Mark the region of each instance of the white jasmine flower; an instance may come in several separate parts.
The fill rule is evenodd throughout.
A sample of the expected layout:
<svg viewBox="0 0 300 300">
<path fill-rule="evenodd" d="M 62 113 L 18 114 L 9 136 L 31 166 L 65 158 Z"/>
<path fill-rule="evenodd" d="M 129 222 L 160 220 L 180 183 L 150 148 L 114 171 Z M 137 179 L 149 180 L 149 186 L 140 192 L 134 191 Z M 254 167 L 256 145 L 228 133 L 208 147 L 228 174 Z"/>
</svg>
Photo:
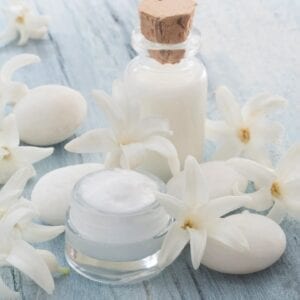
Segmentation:
<svg viewBox="0 0 300 300">
<path fill-rule="evenodd" d="M 107 153 L 106 162 L 106 167 L 135 168 L 140 165 L 148 152 L 155 152 L 167 159 L 172 173 L 175 174 L 179 172 L 180 165 L 176 149 L 172 143 L 165 136 L 170 135 L 168 124 L 165 120 L 156 117 L 142 118 L 139 105 L 135 101 L 131 101 L 126 95 L 124 84 L 118 81 L 114 83 L 112 98 L 101 91 L 94 92 L 94 95 L 100 108 L 105 112 L 111 124 L 112 128 L 103 128 L 90 131 L 75 139 L 66 145 L 65 149 L 71 152 L 80 153 L 94 153 L 98 152 Z"/>
<path fill-rule="evenodd" d="M 0 234 L 1 238 L 0 249 L 0 264 L 2 265 L 13 266 L 25 274 L 48 293 L 51 294 L 54 289 L 54 281 L 50 271 L 45 261 L 31 245 L 22 239 L 16 239 L 14 233 L 15 227 L 22 223 L 32 216 L 32 211 L 27 208 L 19 208 L 8 214 L 0 220 Z"/>
<path fill-rule="evenodd" d="M 16 1 L 11 1 L 11 5 L 2 9 L 4 14 L 7 16 L 8 22 L 6 29 L 0 34 L 0 44 L 5 45 L 11 42 L 19 37 L 18 45 L 25 45 L 29 39 L 40 39 L 44 38 L 48 31 L 49 17 L 47 16 L 38 15 L 28 4 L 21 0 L 14 0 Z"/>
<path fill-rule="evenodd" d="M 11 233 L 15 239 L 20 238 L 30 243 L 38 243 L 45 242 L 51 240 L 55 238 L 59 235 L 64 232 L 65 228 L 64 226 L 49 226 L 40 224 L 33 222 L 38 218 L 38 214 L 33 208 L 30 201 L 25 199 L 21 198 L 19 203 L 9 209 L 3 217 L 4 219 L 8 215 L 12 214 L 14 211 L 22 208 L 27 209 L 28 213 L 26 219 L 24 218 L 21 222 L 16 225 Z"/>
<path fill-rule="evenodd" d="M 36 175 L 34 168 L 31 166 L 19 169 L 5 184 L 0 191 L 0 219 L 7 213 L 9 209 L 10 209 L 21 202 L 24 203 L 20 199 L 27 181 L 31 178 Z M 29 201 L 27 206 L 32 206 Z"/>
<path fill-rule="evenodd" d="M 228 163 L 235 169 L 251 181 L 253 181 L 258 189 L 255 193 L 249 194 L 252 198 L 246 207 L 261 211 L 268 209 L 272 206 L 268 216 L 275 221 L 279 223 L 283 220 L 284 216 L 287 214 L 300 220 L 300 171 L 300 145 L 293 146 L 281 160 L 275 169 L 269 168 L 263 165 L 247 159 L 237 158 L 230 159 Z"/>
<path fill-rule="evenodd" d="M 205 182 L 204 176 L 196 160 L 191 157 L 186 158 L 184 173 L 185 175 L 185 189 L 183 199 L 181 200 L 166 194 L 158 193 L 158 199 L 162 205 L 171 216 L 175 218 L 175 221 L 171 227 L 164 240 L 160 253 L 159 260 L 161 265 L 168 265 L 179 255 L 188 242 L 190 242 L 192 263 L 195 270 L 199 267 L 206 247 L 207 237 L 214 239 L 231 247 L 242 251 L 247 250 L 249 246 L 247 241 L 239 229 L 229 224 L 226 219 L 221 217 L 243 206 L 248 201 L 249 197 L 241 196 L 230 196 L 209 200 L 209 195 L 208 188 Z"/>
<path fill-rule="evenodd" d="M 40 62 L 40 58 L 37 56 L 29 54 L 22 54 L 13 57 L 4 64 L 1 69 L 0 74 L 0 124 L 4 114 L 4 109 L 6 104 L 10 103 L 15 104 L 23 97 L 28 93 L 28 89 L 26 85 L 22 83 L 12 81 L 12 77 L 17 70 L 28 65 Z"/>
<path fill-rule="evenodd" d="M 36 250 L 27 242 L 34 243 L 47 241 L 56 237 L 64 231 L 64 226 L 46 226 L 34 223 L 37 214 L 33 207 L 29 201 L 20 197 L 27 182 L 36 173 L 32 167 L 19 169 L 8 181 L 0 191 L 0 235 L 1 239 L 0 248 L 0 266 L 12 266 L 17 268 L 32 279 L 48 293 L 52 293 L 54 288 L 54 284 L 51 272 L 55 273 L 67 274 L 67 269 L 59 267 L 54 256 L 51 252 L 44 250 Z M 0 278 L 0 299 L 13 299 L 18 298 L 19 294 L 10 290 Z"/>
<path fill-rule="evenodd" d="M 54 277 L 61 276 L 61 275 L 66 276 L 64 275 L 69 275 L 70 271 L 70 269 L 65 267 L 61 267 L 58 262 L 54 254 L 51 252 L 47 250 L 39 249 L 37 249 L 38 254 L 41 256 L 46 263 L 50 271 Z"/>
<path fill-rule="evenodd" d="M 35 211 L 31 202 L 23 198 L 20 198 L 24 188 L 27 182 L 31 177 L 35 175 L 35 170 L 31 167 L 23 168 L 17 171 L 8 181 L 0 191 L 0 220 L 4 218 L 15 210 L 23 208 L 27 210 L 28 214 L 26 219 L 23 219 L 22 223 L 18 223 L 15 227 L 11 234 L 12 234 L 17 238 L 21 238 L 31 243 L 44 242 L 52 239 L 56 237 L 64 231 L 64 226 L 47 226 L 35 223 L 34 219 L 38 217 L 37 213 Z"/>
<path fill-rule="evenodd" d="M 49 156 L 53 153 L 53 148 L 44 148 L 25 146 L 20 146 L 20 141 L 17 127 L 15 117 L 11 114 L 3 119 L 0 129 L 0 184 L 5 183 L 12 175 L 16 171 L 22 167 L 29 166 Z"/>
<path fill-rule="evenodd" d="M 217 121 L 207 120 L 206 125 L 206 135 L 208 139 L 216 142 L 219 146 L 213 158 L 223 160 L 238 156 L 242 156 L 265 164 L 270 164 L 270 159 L 266 148 L 267 144 L 275 142 L 279 139 L 283 128 L 281 124 L 277 122 L 267 120 L 266 114 L 270 112 L 283 107 L 287 104 L 286 100 L 280 97 L 265 94 L 260 95 L 250 100 L 241 108 L 234 96 L 228 88 L 222 86 L 216 90 L 216 98 L 218 109 L 224 119 L 223 121 Z"/>
</svg>

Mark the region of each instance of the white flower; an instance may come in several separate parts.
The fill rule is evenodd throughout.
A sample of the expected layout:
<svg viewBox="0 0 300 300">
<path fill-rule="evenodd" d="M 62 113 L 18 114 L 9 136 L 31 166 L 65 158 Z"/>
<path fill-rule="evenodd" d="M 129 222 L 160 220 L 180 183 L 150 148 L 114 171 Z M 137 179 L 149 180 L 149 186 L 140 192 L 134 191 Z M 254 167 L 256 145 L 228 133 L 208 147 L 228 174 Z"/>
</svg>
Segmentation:
<svg viewBox="0 0 300 300">
<path fill-rule="evenodd" d="M 22 54 L 13 57 L 4 64 L 1 69 L 0 74 L 0 124 L 3 117 L 4 117 L 4 113 L 5 105 L 10 103 L 15 104 L 23 97 L 28 93 L 28 89 L 26 85 L 22 83 L 12 81 L 12 77 L 17 70 L 28 65 L 40 62 L 40 58 L 37 56 L 29 54 Z"/>
<path fill-rule="evenodd" d="M 20 203 L 25 203 L 20 200 L 22 194 L 25 186 L 29 179 L 36 175 L 34 168 L 31 166 L 23 168 L 19 169 L 17 172 L 13 174 L 0 191 L 0 219 L 7 213 L 9 209 L 13 208 L 16 205 Z M 27 206 L 31 206 L 31 202 L 30 204 L 29 200 Z"/>
<path fill-rule="evenodd" d="M 15 172 L 22 167 L 29 166 L 49 156 L 53 153 L 53 148 L 44 148 L 25 146 L 20 146 L 20 142 L 19 137 L 17 126 L 15 118 L 13 114 L 11 114 L 3 119 L 0 128 L 0 184 L 5 183 L 12 175 Z"/>
<path fill-rule="evenodd" d="M 28 214 L 26 219 L 23 219 L 22 223 L 18 223 L 14 228 L 11 233 L 13 238 L 21 238 L 31 243 L 35 243 L 47 241 L 52 239 L 56 237 L 64 231 L 64 226 L 47 226 L 35 223 L 34 219 L 38 217 L 37 212 L 35 211 L 31 202 L 21 197 L 24 188 L 28 180 L 35 175 L 34 169 L 31 167 L 23 168 L 17 171 L 8 181 L 0 191 L 0 219 L 5 218 L 15 210 L 23 208 L 27 210 Z"/>
<path fill-rule="evenodd" d="M 0 249 L 0 265 L 5 266 L 13 266 L 28 276 L 37 284 L 44 289 L 47 293 L 51 294 L 54 289 L 54 281 L 50 271 L 45 261 L 39 254 L 30 244 L 23 240 L 14 238 L 13 232 L 18 224 L 23 223 L 26 219 L 32 215 L 32 211 L 27 208 L 19 208 L 4 217 L 0 220 L 0 234 L 1 238 Z"/>
<path fill-rule="evenodd" d="M 17 268 L 28 276 L 44 289 L 47 293 L 52 293 L 54 288 L 54 284 L 51 272 L 58 273 L 67 274 L 67 269 L 59 267 L 54 256 L 51 252 L 44 250 L 36 250 L 28 243 L 35 243 L 47 241 L 56 237 L 64 231 L 64 226 L 46 226 L 33 222 L 38 216 L 30 201 L 20 197 L 27 182 L 35 173 L 33 167 L 19 169 L 8 181 L 0 191 L 0 235 L 1 239 L 0 248 L 0 266 L 12 266 Z M 0 300 L 3 294 L 4 299 L 13 299 L 18 297 L 18 293 L 12 291 L 0 280 Z"/>
<path fill-rule="evenodd" d="M 13 0 L 9 6 L 2 9 L 4 14 L 7 16 L 8 22 L 6 29 L 0 35 L 0 44 L 5 45 L 11 42 L 19 37 L 18 45 L 25 45 L 29 39 L 40 39 L 44 38 L 48 31 L 49 17 L 40 15 L 33 11 L 31 7 L 22 0 Z"/>
<path fill-rule="evenodd" d="M 159 258 L 160 264 L 164 266 L 172 263 L 181 252 L 187 243 L 190 242 L 192 263 L 195 269 L 199 268 L 206 246 L 206 242 L 208 237 L 216 240 L 240 251 L 247 250 L 249 246 L 247 241 L 239 229 L 230 225 L 225 218 L 220 218 L 228 213 L 241 207 L 247 202 L 249 197 L 241 196 L 230 196 L 209 200 L 208 188 L 205 182 L 204 176 L 196 160 L 191 157 L 187 157 L 185 164 L 185 189 L 182 201 L 170 195 L 158 193 L 158 199 L 167 212 L 176 220 L 171 227 L 164 240 Z"/>
<path fill-rule="evenodd" d="M 7 213 L 2 217 L 5 218 L 11 214 L 16 210 L 23 208 L 27 210 L 28 213 L 26 219 L 25 218 L 19 223 L 15 226 L 11 233 L 12 237 L 16 239 L 19 238 L 24 240 L 30 243 L 40 243 L 45 242 L 51 240 L 55 238 L 59 235 L 64 232 L 65 228 L 64 226 L 50 226 L 39 224 L 34 222 L 35 219 L 38 219 L 38 215 L 36 211 L 31 207 L 31 202 L 25 199 L 21 198 L 19 203 L 9 209 Z"/>
<path fill-rule="evenodd" d="M 227 163 L 255 184 L 258 189 L 255 193 L 247 194 L 253 197 L 246 207 L 261 211 L 268 209 L 273 205 L 268 215 L 270 218 L 279 223 L 283 220 L 284 216 L 287 214 L 300 220 L 300 149 L 300 145 L 296 145 L 291 147 L 285 156 L 280 161 L 275 169 L 269 168 L 253 161 L 247 159 L 237 158 L 230 159 Z"/>
<path fill-rule="evenodd" d="M 65 267 L 61 267 L 58 262 L 54 254 L 51 252 L 47 250 L 41 249 L 37 249 L 38 254 L 41 256 L 46 263 L 50 271 L 54 277 L 61 276 L 61 275 L 66 276 L 64 275 L 69 275 L 70 271 L 70 269 Z"/>
<path fill-rule="evenodd" d="M 270 159 L 266 147 L 269 143 L 276 142 L 280 137 L 283 128 L 281 124 L 277 122 L 267 120 L 266 114 L 270 112 L 283 107 L 287 104 L 286 100 L 280 97 L 264 94 L 258 96 L 250 100 L 241 109 L 234 96 L 228 88 L 222 86 L 216 90 L 216 98 L 218 109 L 224 119 L 223 121 L 217 121 L 207 120 L 206 125 L 206 137 L 210 140 L 214 141 L 220 145 L 213 158 L 223 160 L 238 156 L 242 156 L 266 164 L 270 164 Z"/>
<path fill-rule="evenodd" d="M 75 139 L 66 145 L 65 149 L 71 152 L 80 153 L 93 153 L 100 152 L 108 154 L 105 163 L 107 167 L 112 167 L 135 168 L 141 164 L 148 151 L 157 153 L 167 159 L 172 173 L 175 174 L 179 172 L 180 165 L 177 152 L 174 146 L 165 136 L 170 135 L 168 124 L 165 120 L 156 117 L 142 118 L 139 105 L 135 101 L 131 101 L 126 95 L 125 86 L 119 81 L 114 83 L 112 98 L 101 91 L 94 92 L 94 95 L 100 108 L 104 111 L 108 118 L 112 127 L 111 129 L 105 128 L 97 129 L 90 131 Z"/>
</svg>

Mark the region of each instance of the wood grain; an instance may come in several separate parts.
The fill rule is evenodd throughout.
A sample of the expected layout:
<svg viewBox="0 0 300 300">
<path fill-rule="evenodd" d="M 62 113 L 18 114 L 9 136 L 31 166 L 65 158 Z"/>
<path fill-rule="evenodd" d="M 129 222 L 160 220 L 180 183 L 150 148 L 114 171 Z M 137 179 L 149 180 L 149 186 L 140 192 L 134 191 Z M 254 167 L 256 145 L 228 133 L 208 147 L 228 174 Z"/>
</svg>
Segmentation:
<svg viewBox="0 0 300 300">
<path fill-rule="evenodd" d="M 216 117 L 213 92 L 217 85 L 225 84 L 232 88 L 242 102 L 260 92 L 268 91 L 287 97 L 290 102 L 289 110 L 276 115 L 289 130 L 282 149 L 300 139 L 300 99 L 300 2 L 296 0 L 242 0 L 238 1 L 200 0 L 195 21 L 203 36 L 201 56 L 207 67 L 209 76 L 209 115 Z M 24 80 L 31 87 L 47 83 L 55 83 L 68 85 L 82 92 L 89 104 L 89 118 L 78 132 L 78 135 L 89 129 L 108 125 L 103 115 L 96 107 L 90 94 L 95 87 L 109 92 L 113 80 L 121 75 L 126 65 L 135 54 L 130 45 L 130 34 L 138 20 L 136 8 L 138 1 L 134 0 L 58 0 L 32 0 L 31 2 L 41 13 L 50 15 L 52 20 L 48 39 L 30 43 L 22 49 L 12 44 L 0 50 L 0 64 L 15 54 L 25 52 L 37 54 L 42 58 L 42 63 L 20 71 L 15 78 Z M 156 278 L 136 285 L 123 287 L 112 287 L 98 284 L 87 280 L 72 272 L 70 276 L 57 280 L 55 293 L 50 297 L 17 271 L 10 269 L 1 269 L 0 274 L 10 286 L 20 291 L 23 299 L 65 299 L 106 299 L 206 299 L 238 299 L 281 299 L 298 300 L 300 296 L 300 224 L 289 219 L 282 224 L 288 239 L 287 250 L 278 263 L 261 273 L 244 276 L 230 276 L 214 272 L 202 267 L 196 272 L 192 269 L 187 248 L 177 261 Z M 98 155 L 77 155 L 64 152 L 63 144 L 56 147 L 55 154 L 37 165 L 38 177 L 29 184 L 26 193 L 29 197 L 33 185 L 43 174 L 58 167 L 84 162 L 101 161 L 102 157 Z M 40 245 L 57 253 L 62 264 L 66 264 L 64 257 L 64 238 L 60 237 L 54 241 Z M 207 144 L 207 156 L 211 153 L 212 146 Z M 274 159 L 278 158 L 279 152 L 274 150 Z M 4 24 L 4 20 L 0 18 L 0 26 Z"/>
</svg>

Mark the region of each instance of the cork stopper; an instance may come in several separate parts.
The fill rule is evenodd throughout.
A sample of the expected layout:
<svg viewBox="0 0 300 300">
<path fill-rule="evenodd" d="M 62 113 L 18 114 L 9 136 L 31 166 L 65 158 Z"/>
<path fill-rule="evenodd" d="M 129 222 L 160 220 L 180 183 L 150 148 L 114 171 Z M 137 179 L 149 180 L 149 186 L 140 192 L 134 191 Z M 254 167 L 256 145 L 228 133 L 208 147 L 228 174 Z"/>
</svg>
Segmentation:
<svg viewBox="0 0 300 300">
<path fill-rule="evenodd" d="M 158 43 L 167 44 L 176 44 L 184 42 L 187 38 L 190 32 L 196 5 L 195 0 L 142 0 L 139 10 L 141 25 L 141 32 L 147 40 Z M 185 51 L 184 49 L 180 50 L 150 50 L 149 53 L 151 57 L 162 63 L 177 63 L 184 57 Z"/>
</svg>

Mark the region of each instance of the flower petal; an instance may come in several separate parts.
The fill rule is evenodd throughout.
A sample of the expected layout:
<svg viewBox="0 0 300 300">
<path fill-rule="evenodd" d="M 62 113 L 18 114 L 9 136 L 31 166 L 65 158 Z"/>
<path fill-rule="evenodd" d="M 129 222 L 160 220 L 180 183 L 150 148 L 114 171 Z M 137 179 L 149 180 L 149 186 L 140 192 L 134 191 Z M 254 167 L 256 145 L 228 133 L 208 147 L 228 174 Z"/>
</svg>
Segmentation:
<svg viewBox="0 0 300 300">
<path fill-rule="evenodd" d="M 235 127 L 239 126 L 242 122 L 241 108 L 240 107 L 234 96 L 230 90 L 226 87 L 224 86 L 220 86 L 216 91 L 216 100 L 218 108 L 223 117 L 227 124 L 231 124 L 230 125 Z"/>
<path fill-rule="evenodd" d="M 19 293 L 12 290 L 8 288 L 0 277 L 0 300 L 8 300 L 19 299 L 20 295 Z"/>
<path fill-rule="evenodd" d="M 19 40 L 17 44 L 19 45 L 17 46 L 21 46 L 25 45 L 28 41 L 30 37 L 29 38 L 29 33 L 26 28 L 22 26 L 22 27 L 19 28 Z"/>
<path fill-rule="evenodd" d="M 120 149 L 117 149 L 111 152 L 107 153 L 105 160 L 104 166 L 106 169 L 109 168 L 115 168 L 120 167 L 121 156 L 121 152 Z"/>
<path fill-rule="evenodd" d="M 120 160 L 120 164 L 122 168 L 131 169 L 137 168 L 146 158 L 147 149 L 143 143 L 133 143 L 121 146 L 122 152 L 121 158 Z"/>
<path fill-rule="evenodd" d="M 55 238 L 59 235 L 64 232 L 65 228 L 64 226 L 49 226 L 33 223 L 29 223 L 24 226 L 21 230 L 22 238 L 26 241 L 30 243 L 40 243 L 45 242 L 51 240 Z"/>
<path fill-rule="evenodd" d="M 117 132 L 119 129 L 124 123 L 125 122 L 124 117 L 120 109 L 114 102 L 112 98 L 102 90 L 94 90 L 92 94 L 95 99 L 95 100 L 101 111 L 103 111 L 108 119 L 114 131 Z"/>
<path fill-rule="evenodd" d="M 284 180 L 288 180 L 286 179 L 291 176 L 295 170 L 299 172 L 300 158 L 300 144 L 295 144 L 288 150 L 286 154 L 280 161 L 276 169 L 277 174 Z"/>
<path fill-rule="evenodd" d="M 13 57 L 4 64 L 1 70 L 0 75 L 1 79 L 5 81 L 10 81 L 14 73 L 19 69 L 32 64 L 38 63 L 40 62 L 40 58 L 38 56 L 30 54 L 21 54 Z"/>
<path fill-rule="evenodd" d="M 4 159 L 0 160 L 0 184 L 5 184 L 9 179 L 18 169 L 28 165 L 28 163 L 17 161 L 13 155 L 12 155 L 8 158 L 10 159 Z"/>
<path fill-rule="evenodd" d="M 244 106 L 242 110 L 242 113 L 245 119 L 251 119 L 261 117 L 272 111 L 284 108 L 287 106 L 288 102 L 287 100 L 279 96 L 273 96 L 269 94 L 262 94 L 253 98 L 247 102 Z"/>
<path fill-rule="evenodd" d="M 15 82 L 10 82 L 6 84 L 6 86 L 3 91 L 3 96 L 2 96 L 5 103 L 11 104 L 15 104 L 20 100 L 27 94 L 29 90 L 26 84 Z"/>
<path fill-rule="evenodd" d="M 49 294 L 52 294 L 54 289 L 54 281 L 49 270 L 47 265 L 44 261 L 39 255 L 33 247 L 24 241 L 20 240 L 16 240 L 14 246 L 6 260 L 13 266 L 25 274 L 29 277 Z"/>
<path fill-rule="evenodd" d="M 257 192 L 246 194 L 250 196 L 250 199 L 245 206 L 246 208 L 253 209 L 257 211 L 263 211 L 268 209 L 272 206 L 273 202 L 272 197 L 270 193 L 270 189 L 264 187 L 256 191 Z"/>
<path fill-rule="evenodd" d="M 270 167 L 272 167 L 272 164 L 271 159 L 270 159 L 268 150 L 266 148 L 265 144 L 261 143 L 255 143 L 253 140 L 252 142 L 248 144 L 245 148 L 243 152 L 243 157 L 257 162 L 263 165 Z"/>
<path fill-rule="evenodd" d="M 188 232 L 184 230 L 175 224 L 174 224 L 169 231 L 166 236 L 163 242 L 162 247 L 159 254 L 158 262 L 160 266 L 164 267 L 172 263 L 180 254 L 188 242 L 189 240 L 189 236 Z"/>
<path fill-rule="evenodd" d="M 71 141 L 66 145 L 65 144 L 65 149 L 70 152 L 79 153 L 99 153 L 99 152 L 103 153 L 110 152 L 116 149 L 117 145 L 114 134 L 111 129 L 103 128 L 95 129 L 87 132 Z"/>
<path fill-rule="evenodd" d="M 217 218 L 225 215 L 229 213 L 242 207 L 245 207 L 247 204 L 251 199 L 249 196 L 245 195 L 241 196 L 227 196 L 211 200 L 206 204 L 204 208 L 203 208 L 205 212 L 204 214 L 206 214 L 212 217 Z"/>
<path fill-rule="evenodd" d="M 176 175 L 180 170 L 180 164 L 176 148 L 175 147 L 167 138 L 159 136 L 152 136 L 143 142 L 145 146 L 145 148 L 162 156 L 166 158 L 168 161 L 169 166 L 171 171 L 173 175 Z"/>
<path fill-rule="evenodd" d="M 31 220 L 33 217 L 34 215 L 36 218 L 37 212 L 34 207 L 32 202 L 22 197 L 21 198 L 17 198 L 16 201 L 12 201 L 12 203 L 9 203 L 11 204 L 7 206 L 7 210 L 6 213 L 7 215 L 14 211 L 19 209 L 20 208 L 25 208 L 30 210 L 34 214 L 29 218 L 25 218 L 25 223 L 27 219 L 28 220 Z M 22 222 L 22 221 L 23 220 L 19 221 Z"/>
<path fill-rule="evenodd" d="M 20 162 L 29 163 L 29 164 L 33 164 L 48 157 L 49 156 L 53 154 L 54 148 L 51 147 L 47 148 L 36 147 L 26 146 L 21 146 L 12 150 L 12 154 L 15 158 L 17 160 Z"/>
<path fill-rule="evenodd" d="M 7 209 L 10 206 L 15 204 L 19 199 L 19 195 L 24 191 L 22 190 L 16 190 L 14 191 L 9 191 L 5 193 L 0 192 L 0 211 L 3 210 Z M 0 215 L 1 217 L 1 212 Z"/>
<path fill-rule="evenodd" d="M 222 219 L 218 219 L 218 221 L 214 222 L 208 226 L 208 234 L 209 238 L 216 240 L 238 251 L 245 251 L 249 250 L 249 244 L 246 238 L 239 228 L 230 224 L 225 218 Z"/>
<path fill-rule="evenodd" d="M 183 199 L 188 205 L 192 206 L 199 205 L 203 205 L 209 201 L 209 193 L 207 184 L 203 174 L 197 161 L 194 157 L 188 156 L 185 161 L 184 174 L 185 182 L 184 191 L 184 195 Z"/>
<path fill-rule="evenodd" d="M 0 130 L 0 147 L 11 148 L 17 147 L 19 144 L 19 134 L 18 132 L 16 120 L 14 115 L 10 114 L 2 120 L 2 122 Z"/>
<path fill-rule="evenodd" d="M 8 27 L 1 32 L 0 37 L 0 47 L 4 46 L 8 44 L 17 38 L 17 32 L 14 26 L 8 25 Z"/>
<path fill-rule="evenodd" d="M 274 170 L 271 169 L 251 160 L 242 158 L 233 158 L 229 160 L 228 159 L 227 164 L 235 169 L 239 173 L 260 186 L 270 186 L 271 183 L 276 177 Z"/>
<path fill-rule="evenodd" d="M 29 18 L 27 24 L 27 28 L 29 31 L 38 29 L 39 28 L 44 27 L 49 25 L 50 21 L 50 17 L 46 16 L 37 15 L 35 16 L 31 16 L 31 18 Z"/>
<path fill-rule="evenodd" d="M 6 214 L 0 221 L 1 226 L 0 227 L 0 236 L 4 238 L 10 238 L 11 234 L 15 227 L 19 222 L 29 221 L 33 219 L 36 215 L 36 214 L 32 209 L 24 207 L 23 207 L 16 209 Z"/>
<path fill-rule="evenodd" d="M 274 204 L 270 211 L 269 212 L 267 216 L 268 217 L 277 223 L 280 224 L 283 220 L 287 213 L 286 209 L 283 203 L 280 202 L 280 200 L 276 200 Z"/>
<path fill-rule="evenodd" d="M 41 249 L 36 249 L 37 252 L 42 258 L 44 260 L 53 276 L 68 275 L 70 272 L 69 268 L 61 267 L 58 262 L 54 254 L 51 252 L 47 250 Z"/>
<path fill-rule="evenodd" d="M 137 140 L 141 140 L 149 137 L 153 135 L 158 135 L 169 136 L 173 133 L 172 132 L 169 127 L 169 124 L 168 120 L 158 117 L 149 117 L 143 119 L 139 121 L 139 125 L 137 126 L 138 130 L 136 134 L 136 138 Z"/>
<path fill-rule="evenodd" d="M 179 219 L 184 210 L 184 203 L 176 198 L 168 194 L 157 192 L 156 194 L 156 198 L 166 211 L 169 214 L 176 219 Z"/>
<path fill-rule="evenodd" d="M 35 39 L 35 40 L 44 38 L 45 36 L 48 32 L 48 27 L 46 26 L 44 26 L 37 29 L 30 30 L 29 35 L 30 39 Z"/>
<path fill-rule="evenodd" d="M 259 121 L 255 120 L 251 126 L 251 140 L 255 142 L 255 143 L 264 144 L 272 142 L 274 143 L 279 142 L 283 132 L 284 132 L 284 127 L 281 123 L 272 121 L 263 121 L 259 120 Z"/>
<path fill-rule="evenodd" d="M 132 129 L 137 125 L 141 118 L 141 115 L 140 106 L 137 100 L 133 98 L 129 98 L 127 94 L 127 90 L 125 84 L 122 80 L 118 79 L 113 82 L 112 89 L 112 98 L 114 102 L 120 109 L 122 113 L 122 114 L 125 118 L 125 124 L 124 124 L 127 128 Z"/>
<path fill-rule="evenodd" d="M 206 230 L 197 230 L 190 228 L 188 230 L 190 236 L 190 240 L 191 258 L 193 267 L 195 270 L 199 268 L 206 246 L 207 238 L 207 234 Z"/>
<path fill-rule="evenodd" d="M 20 169 L 15 172 L 6 183 L 0 192 L 0 206 L 7 209 L 10 206 L 14 204 L 18 201 L 22 194 L 25 186 L 28 180 L 34 176 L 36 174 L 34 169 L 32 166 L 28 166 Z"/>
<path fill-rule="evenodd" d="M 28 208 L 19 208 L 11 212 L 6 214 L 0 221 L 1 226 L 0 227 L 0 235 L 2 240 L 9 240 L 16 237 L 20 239 L 20 235 L 17 227 L 15 226 L 23 222 L 28 222 L 33 219 L 36 215 L 34 211 Z"/>
<path fill-rule="evenodd" d="M 232 137 L 228 137 L 227 140 L 223 141 L 219 146 L 213 156 L 213 160 L 226 160 L 230 158 L 238 156 L 242 154 L 243 148 L 244 148 L 242 143 L 234 136 Z"/>
<path fill-rule="evenodd" d="M 3 187 L 0 192 L 0 199 L 6 195 L 7 193 L 11 194 L 11 192 L 17 192 L 16 197 L 17 198 L 19 198 L 23 192 L 24 189 L 28 180 L 36 175 L 36 173 L 33 167 L 32 166 L 28 166 L 20 169 L 16 172 L 14 174 L 7 182 Z"/>
<path fill-rule="evenodd" d="M 207 119 L 206 118 L 205 127 L 205 136 L 208 140 L 217 141 L 223 140 L 222 141 L 232 134 L 232 130 L 228 127 L 227 123 L 223 121 L 215 121 Z"/>
<path fill-rule="evenodd" d="M 284 200 L 287 199 L 293 201 L 300 201 L 300 178 L 297 178 L 290 181 L 284 183 L 282 187 L 282 192 Z"/>
</svg>

